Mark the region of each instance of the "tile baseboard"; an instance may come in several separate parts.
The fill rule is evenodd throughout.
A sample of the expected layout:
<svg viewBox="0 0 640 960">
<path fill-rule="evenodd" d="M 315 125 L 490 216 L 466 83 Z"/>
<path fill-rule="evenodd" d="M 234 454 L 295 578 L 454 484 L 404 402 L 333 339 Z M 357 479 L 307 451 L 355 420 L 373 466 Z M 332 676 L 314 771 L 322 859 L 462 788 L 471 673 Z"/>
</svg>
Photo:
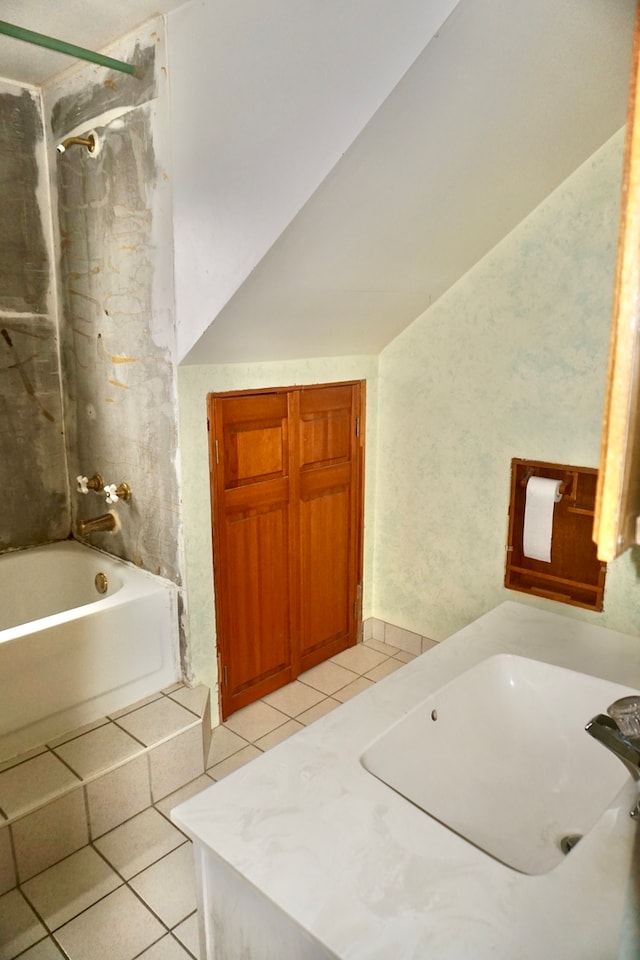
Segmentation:
<svg viewBox="0 0 640 960">
<path fill-rule="evenodd" d="M 363 621 L 363 642 L 373 639 L 394 647 L 414 656 L 418 656 L 437 645 L 437 641 L 379 619 L 374 617 L 369 617 Z"/>
</svg>

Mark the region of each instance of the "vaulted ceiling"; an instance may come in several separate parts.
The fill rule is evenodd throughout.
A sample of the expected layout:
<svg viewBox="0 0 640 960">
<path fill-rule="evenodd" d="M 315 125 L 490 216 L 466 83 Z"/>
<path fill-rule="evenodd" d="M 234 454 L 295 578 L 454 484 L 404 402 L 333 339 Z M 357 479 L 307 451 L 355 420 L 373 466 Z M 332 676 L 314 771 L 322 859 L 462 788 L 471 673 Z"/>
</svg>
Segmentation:
<svg viewBox="0 0 640 960">
<path fill-rule="evenodd" d="M 186 363 L 231 362 L 377 352 L 435 301 L 625 122 L 634 0 L 538 0 L 534 3 L 515 3 L 511 0 L 461 0 L 456 4 L 430 0 L 450 15 L 418 43 L 401 75 L 390 86 L 365 124 L 359 124 L 322 176 L 296 203 L 274 235 L 255 245 L 256 256 L 217 300 L 205 277 L 178 274 L 178 290 L 201 287 L 203 301 L 216 304 L 183 345 Z M 65 0 L 64 4 L 29 0 L 0 0 L 0 19 L 99 51 L 155 13 L 176 10 L 182 4 L 168 0 Z M 68 57 L 0 37 L 0 76 L 38 85 L 74 63 Z M 315 2 L 300 0 L 295 7 L 299 28 L 300 11 L 309 10 L 309 31 L 297 29 L 295 54 L 301 60 L 320 43 L 330 44 L 338 4 L 327 3 L 326 32 L 319 34 Z M 256 0 L 192 0 L 190 7 L 211 8 L 213 17 L 236 18 L 238 32 L 248 25 Z M 355 96 L 365 74 L 358 66 L 366 59 L 368 34 L 353 21 L 353 90 L 343 82 L 342 97 Z M 370 0 L 361 10 L 383 9 L 409 17 L 411 1 Z M 326 112 L 336 103 L 330 59 L 326 59 Z M 220 224 L 219 212 L 203 194 L 204 213 L 211 223 Z M 256 124 L 255 157 L 266 157 L 268 146 Z M 257 109 L 267 113 L 272 103 L 268 90 L 259 90 Z M 273 0 L 274 17 L 286 18 L 290 0 Z M 284 39 L 274 54 L 283 65 L 292 50 Z M 177 240 L 180 244 L 180 186 L 177 182 Z M 217 170 L 226 171 L 224 157 L 217 156 Z M 207 121 L 214 127 L 218 121 L 213 107 Z M 307 148 L 310 155 L 318 144 L 309 136 Z M 262 214 L 258 203 L 255 209 L 256 231 Z M 283 182 L 296 172 L 282 168 Z M 173 143 L 179 167 L 181 144 Z M 234 103 L 227 103 L 224 111 L 233 116 Z M 244 222 L 245 240 L 253 224 Z M 221 188 L 229 197 L 233 182 Z M 176 12 L 176 28 L 185 23 Z M 241 65 L 250 75 L 252 62 Z M 306 93 L 301 79 L 300 103 Z M 174 20 L 169 16 L 170 42 Z"/>
<path fill-rule="evenodd" d="M 609 2 L 538 0 L 534 3 L 515 3 L 511 0 L 461 0 L 359 135 L 204 332 L 187 357 L 187 362 L 204 363 L 377 353 L 433 303 L 625 123 L 634 4 L 625 0 Z"/>
</svg>

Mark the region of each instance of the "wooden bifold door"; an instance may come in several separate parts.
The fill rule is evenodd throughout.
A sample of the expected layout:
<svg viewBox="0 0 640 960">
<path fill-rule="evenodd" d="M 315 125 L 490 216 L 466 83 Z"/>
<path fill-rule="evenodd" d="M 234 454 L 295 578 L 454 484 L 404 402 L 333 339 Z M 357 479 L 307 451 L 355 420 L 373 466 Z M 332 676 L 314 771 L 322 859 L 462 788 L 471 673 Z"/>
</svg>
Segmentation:
<svg viewBox="0 0 640 960">
<path fill-rule="evenodd" d="M 364 383 L 353 382 L 309 387 L 283 388 L 251 393 L 209 395 L 208 402 L 217 634 L 222 718 L 296 678 L 302 672 L 356 642 L 361 616 L 361 583 L 363 511 L 363 435 Z"/>
</svg>

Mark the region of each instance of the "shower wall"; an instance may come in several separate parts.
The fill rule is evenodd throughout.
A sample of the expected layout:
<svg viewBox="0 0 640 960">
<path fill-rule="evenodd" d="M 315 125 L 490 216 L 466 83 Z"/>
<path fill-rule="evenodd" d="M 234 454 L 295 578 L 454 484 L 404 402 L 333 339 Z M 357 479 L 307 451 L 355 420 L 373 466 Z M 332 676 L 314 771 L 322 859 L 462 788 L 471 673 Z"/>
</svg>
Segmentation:
<svg viewBox="0 0 640 960">
<path fill-rule="evenodd" d="M 157 18 L 110 49 L 110 56 L 136 63 L 137 75 L 133 77 L 89 65 L 77 68 L 43 90 L 59 251 L 60 323 L 72 525 L 75 532 L 78 521 L 113 510 L 120 524 L 116 533 L 93 533 L 87 541 L 179 584 L 181 563 L 178 479 L 177 402 L 173 308 L 173 272 L 164 22 Z M 75 476 L 98 473 L 109 483 L 127 480 L 133 491 L 133 500 L 109 506 L 103 496 L 77 494 Z M 70 135 L 86 135 L 93 130 L 98 144 L 93 154 L 77 145 L 60 155 L 55 154 L 55 143 Z"/>
<path fill-rule="evenodd" d="M 39 92 L 0 80 L 0 182 L 2 193 L 0 212 L 0 484 L 3 504 L 0 513 L 0 551 L 64 538 L 69 533 L 69 517 L 58 348 L 48 206 L 47 167 Z"/>
</svg>

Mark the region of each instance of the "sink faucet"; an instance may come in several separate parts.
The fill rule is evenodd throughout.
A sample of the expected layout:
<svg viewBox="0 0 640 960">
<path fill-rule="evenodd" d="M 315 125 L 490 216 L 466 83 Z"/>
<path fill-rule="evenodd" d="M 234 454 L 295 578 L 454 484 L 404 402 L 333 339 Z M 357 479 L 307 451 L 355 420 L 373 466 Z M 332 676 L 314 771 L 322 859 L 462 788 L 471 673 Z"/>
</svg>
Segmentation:
<svg viewBox="0 0 640 960">
<path fill-rule="evenodd" d="M 635 780 L 640 782 L 640 696 L 630 696 L 619 699 L 609 706 L 607 710 L 608 715 L 600 714 L 591 719 L 585 726 L 585 730 L 593 737 L 614 753 L 626 766 Z M 629 813 L 632 818 L 640 821 L 640 799 Z"/>
</svg>

